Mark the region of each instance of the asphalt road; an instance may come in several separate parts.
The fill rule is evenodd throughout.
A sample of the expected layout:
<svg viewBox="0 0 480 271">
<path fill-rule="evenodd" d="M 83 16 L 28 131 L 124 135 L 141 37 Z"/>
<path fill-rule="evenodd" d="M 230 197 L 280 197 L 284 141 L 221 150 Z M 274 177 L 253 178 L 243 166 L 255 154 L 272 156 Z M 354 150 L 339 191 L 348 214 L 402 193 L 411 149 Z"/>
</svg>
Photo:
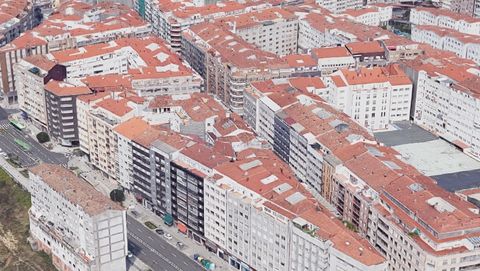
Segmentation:
<svg viewBox="0 0 480 271">
<path fill-rule="evenodd" d="M 127 215 L 127 225 L 129 246 L 133 246 L 133 254 L 142 261 L 156 271 L 205 271 L 202 267 L 165 240 L 164 237 L 158 235 L 133 218 Z"/>
<path fill-rule="evenodd" d="M 17 129 L 10 124 L 8 118 L 8 114 L 0 107 L 0 149 L 7 154 L 12 154 L 18 156 L 20 162 L 23 167 L 27 167 L 32 166 L 40 162 L 44 162 L 48 163 L 66 165 L 68 160 L 63 154 L 51 152 L 44 147 L 34 139 L 24 132 Z M 20 139 L 30 145 L 30 150 L 27 151 L 23 149 L 17 144 L 15 143 L 15 139 Z"/>
</svg>

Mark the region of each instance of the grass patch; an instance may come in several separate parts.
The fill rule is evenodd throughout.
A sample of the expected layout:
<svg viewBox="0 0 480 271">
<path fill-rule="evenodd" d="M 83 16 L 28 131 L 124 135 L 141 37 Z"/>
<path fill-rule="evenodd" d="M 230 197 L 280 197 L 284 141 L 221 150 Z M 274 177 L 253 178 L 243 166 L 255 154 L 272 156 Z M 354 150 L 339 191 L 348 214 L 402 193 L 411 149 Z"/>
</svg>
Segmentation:
<svg viewBox="0 0 480 271">
<path fill-rule="evenodd" d="M 153 223 L 149 221 L 147 221 L 144 223 L 149 229 L 153 230 L 157 228 L 157 226 Z"/>
<path fill-rule="evenodd" d="M 0 241 L 0 270 L 5 271 L 14 271 L 18 270 L 27 271 L 52 271 L 56 270 L 51 261 L 50 257 L 45 253 L 32 251 L 27 239 L 29 235 L 29 227 L 28 210 L 31 205 L 29 193 L 21 188 L 1 167 L 0 170 L 0 235 L 4 237 L 8 236 L 7 243 Z"/>
</svg>

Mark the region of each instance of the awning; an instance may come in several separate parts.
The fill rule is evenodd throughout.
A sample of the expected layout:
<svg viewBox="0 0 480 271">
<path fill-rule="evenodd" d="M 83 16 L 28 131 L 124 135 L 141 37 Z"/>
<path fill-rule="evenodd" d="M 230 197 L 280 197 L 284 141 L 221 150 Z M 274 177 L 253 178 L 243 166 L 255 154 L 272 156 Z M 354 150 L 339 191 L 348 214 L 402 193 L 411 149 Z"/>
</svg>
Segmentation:
<svg viewBox="0 0 480 271">
<path fill-rule="evenodd" d="M 188 229 L 187 229 L 186 225 L 181 222 L 177 222 L 177 227 L 179 231 L 185 234 L 186 234 Z"/>
</svg>

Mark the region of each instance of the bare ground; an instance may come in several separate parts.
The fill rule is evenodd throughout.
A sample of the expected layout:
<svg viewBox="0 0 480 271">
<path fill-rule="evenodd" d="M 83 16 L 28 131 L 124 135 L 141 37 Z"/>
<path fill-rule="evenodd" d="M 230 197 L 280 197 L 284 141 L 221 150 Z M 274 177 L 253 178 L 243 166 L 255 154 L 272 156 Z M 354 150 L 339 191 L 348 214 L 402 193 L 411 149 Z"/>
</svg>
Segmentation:
<svg viewBox="0 0 480 271">
<path fill-rule="evenodd" d="M 36 252 L 32 250 L 27 240 L 29 235 L 28 210 L 30 207 L 30 195 L 14 182 L 6 172 L 0 168 L 0 270 L 5 271 L 52 271 L 56 270 L 52 264 L 49 256 L 42 252 Z"/>
</svg>

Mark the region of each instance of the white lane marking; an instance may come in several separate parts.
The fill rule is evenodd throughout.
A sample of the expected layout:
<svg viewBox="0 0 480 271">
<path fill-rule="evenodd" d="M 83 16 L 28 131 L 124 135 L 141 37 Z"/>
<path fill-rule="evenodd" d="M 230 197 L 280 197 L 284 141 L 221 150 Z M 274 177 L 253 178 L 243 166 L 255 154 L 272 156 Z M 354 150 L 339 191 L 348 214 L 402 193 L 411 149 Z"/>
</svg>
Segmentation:
<svg viewBox="0 0 480 271">
<path fill-rule="evenodd" d="M 130 236 L 135 239 L 145 247 L 149 249 L 163 260 L 172 266 L 175 270 L 180 271 L 184 271 L 181 269 L 175 264 L 163 255 L 158 252 L 158 251 L 154 249 L 140 238 L 135 235 L 131 233 L 129 233 Z"/>
</svg>

